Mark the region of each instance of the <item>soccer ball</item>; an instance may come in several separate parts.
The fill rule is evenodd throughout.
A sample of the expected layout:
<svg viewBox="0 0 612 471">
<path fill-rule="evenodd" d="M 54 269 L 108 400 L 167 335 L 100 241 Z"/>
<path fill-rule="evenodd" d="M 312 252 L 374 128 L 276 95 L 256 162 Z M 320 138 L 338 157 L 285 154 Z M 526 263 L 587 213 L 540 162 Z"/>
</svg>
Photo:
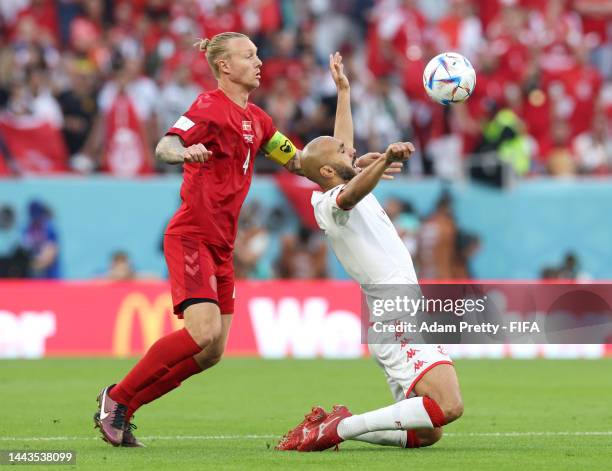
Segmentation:
<svg viewBox="0 0 612 471">
<path fill-rule="evenodd" d="M 429 96 L 435 101 L 444 105 L 463 102 L 472 94 L 476 84 L 476 74 L 474 69 L 470 62 L 462 55 L 454 52 L 445 52 L 434 57 L 427 65 L 424 70 L 423 77 L 424 88 Z"/>
</svg>

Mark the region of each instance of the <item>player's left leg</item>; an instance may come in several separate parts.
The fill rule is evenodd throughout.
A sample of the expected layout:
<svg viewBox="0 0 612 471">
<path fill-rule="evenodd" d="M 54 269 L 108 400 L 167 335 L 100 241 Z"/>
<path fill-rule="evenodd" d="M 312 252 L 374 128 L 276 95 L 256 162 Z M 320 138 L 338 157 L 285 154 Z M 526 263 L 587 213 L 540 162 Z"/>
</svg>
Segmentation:
<svg viewBox="0 0 612 471">
<path fill-rule="evenodd" d="M 145 446 L 131 433 L 135 426 L 130 422 L 133 415 L 141 406 L 149 403 L 177 388 L 188 378 L 216 365 L 221 359 L 226 345 L 233 315 L 222 315 L 222 332 L 220 337 L 208 346 L 200 353 L 181 362 L 168 371 L 164 376 L 152 384 L 138 392 L 129 403 L 125 419 L 126 425 L 121 446 L 128 447 L 140 447 Z"/>
<path fill-rule="evenodd" d="M 149 386 L 139 391 L 129 402 L 125 421 L 128 422 L 136 410 L 143 405 L 149 403 L 175 389 L 184 381 L 190 377 L 214 366 L 219 363 L 225 350 L 233 317 L 235 292 L 235 285 L 233 267 L 233 261 L 231 258 L 219 264 L 215 273 L 216 277 L 218 303 L 221 314 L 221 334 L 197 354 L 184 360 L 168 371 L 165 375 Z"/>
<path fill-rule="evenodd" d="M 443 427 L 438 427 L 431 429 L 399 430 L 386 430 L 382 431 L 368 432 L 350 439 L 352 440 L 383 446 L 390 446 L 404 448 L 418 448 L 432 445 L 441 439 L 443 432 Z"/>
<path fill-rule="evenodd" d="M 176 365 L 160 379 L 139 392 L 133 397 L 128 406 L 128 411 L 126 415 L 127 422 L 132 416 L 141 406 L 149 403 L 175 389 L 181 385 L 181 383 L 190 377 L 214 366 L 220 361 L 225 350 L 233 316 L 232 314 L 222 315 L 222 330 L 221 334 L 218 338 L 199 353 L 194 356 L 187 359 Z"/>
</svg>

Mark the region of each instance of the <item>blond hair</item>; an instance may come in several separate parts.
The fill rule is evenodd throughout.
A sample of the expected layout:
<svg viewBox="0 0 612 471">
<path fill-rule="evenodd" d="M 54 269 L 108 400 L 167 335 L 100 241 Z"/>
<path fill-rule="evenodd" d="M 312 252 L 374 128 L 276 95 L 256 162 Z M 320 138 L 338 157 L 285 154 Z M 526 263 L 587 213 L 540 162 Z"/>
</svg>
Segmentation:
<svg viewBox="0 0 612 471">
<path fill-rule="evenodd" d="M 217 62 L 222 59 L 226 58 L 229 52 L 226 44 L 232 39 L 244 38 L 249 39 L 246 35 L 236 32 L 224 32 L 216 35 L 211 39 L 206 38 L 200 39 L 194 44 L 200 51 L 204 53 L 209 65 L 217 79 L 220 77 L 219 68 Z"/>
</svg>

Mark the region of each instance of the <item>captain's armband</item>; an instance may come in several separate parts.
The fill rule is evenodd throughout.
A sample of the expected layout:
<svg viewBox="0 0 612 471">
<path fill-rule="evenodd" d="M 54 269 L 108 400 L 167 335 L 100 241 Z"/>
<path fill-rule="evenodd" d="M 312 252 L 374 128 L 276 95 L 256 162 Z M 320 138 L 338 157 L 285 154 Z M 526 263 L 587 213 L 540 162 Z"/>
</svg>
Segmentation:
<svg viewBox="0 0 612 471">
<path fill-rule="evenodd" d="M 272 137 L 262 148 L 267 157 L 283 166 L 295 156 L 296 152 L 296 147 L 288 138 L 278 131 L 277 130 Z"/>
</svg>

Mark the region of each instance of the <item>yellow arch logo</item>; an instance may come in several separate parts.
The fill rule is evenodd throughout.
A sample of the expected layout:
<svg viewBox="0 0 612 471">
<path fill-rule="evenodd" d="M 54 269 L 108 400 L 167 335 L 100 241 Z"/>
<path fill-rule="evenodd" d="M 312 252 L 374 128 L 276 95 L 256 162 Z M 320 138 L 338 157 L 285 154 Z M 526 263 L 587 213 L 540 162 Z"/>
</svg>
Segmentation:
<svg viewBox="0 0 612 471">
<path fill-rule="evenodd" d="M 142 335 L 143 347 L 145 351 L 158 339 L 164 334 L 164 326 L 165 320 L 169 315 L 172 330 L 176 330 L 182 327 L 181 321 L 172 312 L 172 299 L 169 293 L 160 294 L 152 304 L 145 295 L 139 292 L 135 292 L 126 296 L 119 308 L 115 323 L 112 350 L 114 356 L 127 356 L 131 354 L 131 340 L 134 322 L 134 317 L 138 318 Z"/>
</svg>

